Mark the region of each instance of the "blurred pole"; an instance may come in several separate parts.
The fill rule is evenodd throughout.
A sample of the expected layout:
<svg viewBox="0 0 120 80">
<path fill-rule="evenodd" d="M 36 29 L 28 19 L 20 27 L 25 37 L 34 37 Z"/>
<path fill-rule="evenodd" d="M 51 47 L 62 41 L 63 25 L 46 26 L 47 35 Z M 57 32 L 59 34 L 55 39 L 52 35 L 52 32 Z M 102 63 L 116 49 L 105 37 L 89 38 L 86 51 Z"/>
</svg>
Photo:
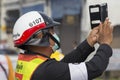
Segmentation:
<svg viewBox="0 0 120 80">
<path fill-rule="evenodd" d="M 46 5 L 45 10 L 45 14 L 46 12 L 48 16 L 51 17 L 51 1 L 50 0 L 46 0 L 46 4 L 44 5 Z"/>
<path fill-rule="evenodd" d="M 23 0 L 19 0 L 20 10 L 19 9 L 20 13 L 20 17 L 22 14 L 22 12 Z"/>
</svg>

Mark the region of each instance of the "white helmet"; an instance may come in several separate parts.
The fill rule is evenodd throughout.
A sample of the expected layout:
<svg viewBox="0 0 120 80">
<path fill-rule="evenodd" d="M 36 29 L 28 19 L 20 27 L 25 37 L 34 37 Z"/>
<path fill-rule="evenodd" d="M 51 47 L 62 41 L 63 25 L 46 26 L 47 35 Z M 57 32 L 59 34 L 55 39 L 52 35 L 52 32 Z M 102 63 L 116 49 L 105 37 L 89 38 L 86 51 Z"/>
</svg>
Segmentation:
<svg viewBox="0 0 120 80">
<path fill-rule="evenodd" d="M 51 34 L 45 35 L 42 37 L 44 38 L 37 40 L 39 39 L 35 40 L 31 38 L 31 37 L 39 31 L 42 30 L 46 30 L 51 27 L 53 27 L 60 24 L 60 23 L 54 21 L 49 17 L 43 13 L 38 11 L 31 11 L 21 16 L 16 22 L 13 29 L 13 34 L 14 46 L 21 48 L 23 48 L 20 46 L 28 45 L 32 45 L 45 46 L 49 46 L 49 41 L 48 37 L 51 36 L 53 38 L 55 37 L 50 35 Z M 58 44 L 59 46 L 59 42 L 58 40 L 53 40 Z M 38 42 L 40 43 L 35 43 Z"/>
</svg>

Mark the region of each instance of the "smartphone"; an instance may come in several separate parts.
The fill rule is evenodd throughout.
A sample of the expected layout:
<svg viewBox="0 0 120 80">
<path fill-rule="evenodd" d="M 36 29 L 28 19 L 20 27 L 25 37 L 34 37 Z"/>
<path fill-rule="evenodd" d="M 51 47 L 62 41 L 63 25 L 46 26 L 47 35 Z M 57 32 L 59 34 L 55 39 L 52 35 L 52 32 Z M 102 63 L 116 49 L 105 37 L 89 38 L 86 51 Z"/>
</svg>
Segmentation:
<svg viewBox="0 0 120 80">
<path fill-rule="evenodd" d="M 101 4 L 90 5 L 89 7 L 90 19 L 91 29 L 92 27 L 92 29 L 97 26 L 98 26 L 100 22 L 104 22 L 106 18 L 107 16 L 108 18 L 108 10 L 107 3 L 103 3 Z"/>
</svg>

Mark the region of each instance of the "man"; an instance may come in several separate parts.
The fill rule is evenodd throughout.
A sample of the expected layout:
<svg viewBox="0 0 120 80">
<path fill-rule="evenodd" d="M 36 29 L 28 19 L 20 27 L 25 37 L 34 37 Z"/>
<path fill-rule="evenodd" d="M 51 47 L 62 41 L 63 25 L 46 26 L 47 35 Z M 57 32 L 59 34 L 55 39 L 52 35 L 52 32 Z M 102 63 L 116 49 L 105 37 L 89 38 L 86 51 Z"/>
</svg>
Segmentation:
<svg viewBox="0 0 120 80">
<path fill-rule="evenodd" d="M 54 21 L 46 15 L 44 13 L 36 11 L 32 11 L 30 12 L 29 12 L 20 17 L 16 22 L 13 31 L 13 38 L 15 46 L 21 49 L 25 50 L 25 52 L 24 53 L 20 53 L 18 58 L 15 76 L 15 80 L 90 80 L 95 78 L 99 76 L 103 73 L 107 66 L 109 61 L 109 59 L 112 54 L 112 50 L 110 46 L 110 44 L 112 41 L 112 31 L 111 24 L 109 21 L 109 19 L 106 19 L 104 23 L 102 23 L 97 27 L 93 29 L 85 41 L 84 41 L 74 50 L 67 55 L 60 61 L 56 61 L 55 59 L 51 59 L 50 56 L 53 52 L 60 48 L 60 44 L 59 39 L 54 30 L 54 26 L 55 27 L 60 24 Z M 94 44 L 98 42 L 100 45 L 95 55 L 90 61 L 86 62 L 84 62 L 90 53 L 94 51 Z"/>
</svg>

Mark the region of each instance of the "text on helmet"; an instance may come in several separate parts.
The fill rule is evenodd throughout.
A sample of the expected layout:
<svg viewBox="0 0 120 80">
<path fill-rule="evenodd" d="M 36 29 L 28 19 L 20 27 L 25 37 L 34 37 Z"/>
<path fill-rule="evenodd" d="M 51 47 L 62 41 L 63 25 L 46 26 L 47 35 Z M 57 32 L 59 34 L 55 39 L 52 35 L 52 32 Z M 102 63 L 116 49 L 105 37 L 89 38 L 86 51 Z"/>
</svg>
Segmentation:
<svg viewBox="0 0 120 80">
<path fill-rule="evenodd" d="M 36 19 L 28 24 L 30 25 L 28 26 L 32 27 L 40 23 L 41 22 L 42 22 L 41 18 L 37 18 L 39 19 Z"/>
<path fill-rule="evenodd" d="M 13 37 L 16 38 L 20 36 L 20 34 L 18 32 L 17 34 L 13 34 Z"/>
</svg>

